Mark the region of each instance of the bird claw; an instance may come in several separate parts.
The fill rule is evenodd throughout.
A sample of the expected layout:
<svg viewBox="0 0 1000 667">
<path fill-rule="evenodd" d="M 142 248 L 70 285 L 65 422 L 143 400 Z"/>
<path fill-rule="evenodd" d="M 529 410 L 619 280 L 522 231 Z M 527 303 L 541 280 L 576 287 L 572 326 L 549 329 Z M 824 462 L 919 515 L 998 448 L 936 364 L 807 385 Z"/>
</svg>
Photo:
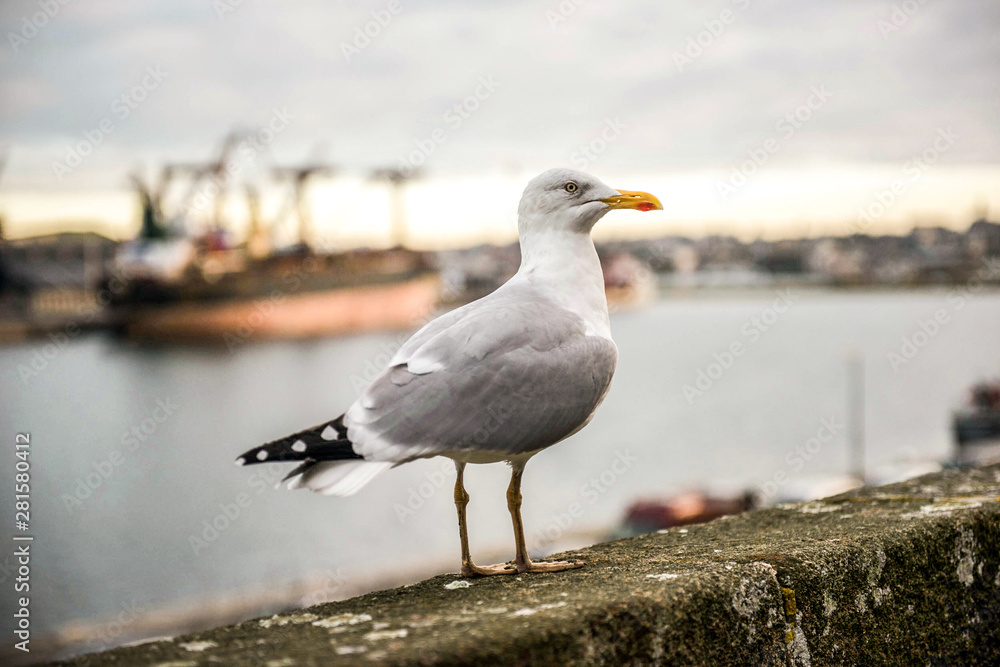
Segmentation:
<svg viewBox="0 0 1000 667">
<path fill-rule="evenodd" d="M 584 561 L 575 560 L 573 561 L 542 561 L 532 562 L 530 561 L 525 565 L 518 567 L 518 573 L 534 573 L 557 572 L 572 569 L 582 568 L 585 564 Z"/>
<path fill-rule="evenodd" d="M 512 563 L 507 563 L 484 566 L 478 566 L 472 563 L 463 564 L 461 568 L 460 575 L 464 577 L 485 576 L 508 574 L 516 574 L 517 570 Z"/>
</svg>

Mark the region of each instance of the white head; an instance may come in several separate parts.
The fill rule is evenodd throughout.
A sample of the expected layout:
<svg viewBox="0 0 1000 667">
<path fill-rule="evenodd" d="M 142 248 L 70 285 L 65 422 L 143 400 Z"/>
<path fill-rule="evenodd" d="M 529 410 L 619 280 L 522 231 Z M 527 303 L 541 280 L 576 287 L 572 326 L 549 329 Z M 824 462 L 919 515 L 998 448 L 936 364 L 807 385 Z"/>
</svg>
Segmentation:
<svg viewBox="0 0 1000 667">
<path fill-rule="evenodd" d="M 644 211 L 662 209 L 659 200 L 650 193 L 613 189 L 591 175 L 570 169 L 555 168 L 544 172 L 530 181 L 524 190 L 518 209 L 519 231 L 522 235 L 526 232 L 565 231 L 589 233 L 598 220 L 612 209 L 629 208 Z"/>
</svg>

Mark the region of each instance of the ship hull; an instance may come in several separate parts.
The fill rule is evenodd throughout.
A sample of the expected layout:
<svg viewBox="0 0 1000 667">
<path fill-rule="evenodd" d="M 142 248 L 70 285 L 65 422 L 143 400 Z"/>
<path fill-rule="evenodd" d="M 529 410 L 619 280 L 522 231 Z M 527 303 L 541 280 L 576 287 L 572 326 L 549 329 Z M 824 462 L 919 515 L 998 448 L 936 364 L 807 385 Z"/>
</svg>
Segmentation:
<svg viewBox="0 0 1000 667">
<path fill-rule="evenodd" d="M 136 339 L 226 344 L 230 346 L 252 340 L 312 338 L 377 330 L 407 329 L 420 325 L 429 318 L 436 306 L 440 289 L 438 276 L 434 273 L 424 273 L 406 279 L 365 285 L 348 285 L 304 293 L 286 294 L 278 292 L 261 297 L 218 301 L 183 301 L 135 309 L 119 327 L 127 337 Z"/>
</svg>

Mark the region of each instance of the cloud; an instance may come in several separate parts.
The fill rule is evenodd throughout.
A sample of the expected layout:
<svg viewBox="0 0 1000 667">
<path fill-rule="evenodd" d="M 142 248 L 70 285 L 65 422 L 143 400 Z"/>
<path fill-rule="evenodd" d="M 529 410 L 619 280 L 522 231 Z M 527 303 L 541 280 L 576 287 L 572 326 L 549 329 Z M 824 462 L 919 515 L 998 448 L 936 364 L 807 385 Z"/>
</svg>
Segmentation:
<svg viewBox="0 0 1000 667">
<path fill-rule="evenodd" d="M 393 163 L 440 122 L 443 113 L 474 90 L 478 75 L 495 75 L 503 87 L 446 141 L 426 167 L 437 171 L 491 170 L 499 164 L 565 163 L 577 146 L 599 132 L 607 117 L 622 117 L 630 128 L 601 158 L 607 168 L 677 168 L 727 165 L 772 132 L 777 119 L 800 104 L 812 85 L 825 84 L 835 97 L 782 152 L 775 164 L 903 161 L 923 147 L 938 127 L 952 125 L 968 138 L 947 155 L 949 163 L 1000 163 L 996 100 L 1000 98 L 1000 49 L 993 31 L 1000 22 L 1000 5 L 969 0 L 924 5 L 903 27 L 883 38 L 876 22 L 889 18 L 892 4 L 851 0 L 836 3 L 752 2 L 745 9 L 725 0 L 684 7 L 649 2 L 585 3 L 553 28 L 546 15 L 560 3 L 408 3 L 359 54 L 346 61 L 342 49 L 388 2 L 243 3 L 220 21 L 210 3 L 157 2 L 70 3 L 15 55 L 5 42 L 0 87 L 4 97 L 1 140 L 14 149 L 8 184 L 52 186 L 48 165 L 63 145 L 105 115 L 113 99 L 132 86 L 147 65 L 161 65 L 172 76 L 113 139 L 115 157 L 126 155 L 121 175 L 137 161 L 205 159 L 231 128 L 251 125 L 277 105 L 295 112 L 298 120 L 273 148 L 278 159 L 301 160 L 316 142 L 330 142 L 332 156 L 350 170 Z M 727 8 L 736 17 L 685 71 L 678 71 L 673 56 Z M 0 16 L 4 35 L 19 30 L 22 18 L 38 10 L 35 2 L 6 2 Z M 95 159 L 92 167 L 108 174 L 108 165 Z"/>
</svg>

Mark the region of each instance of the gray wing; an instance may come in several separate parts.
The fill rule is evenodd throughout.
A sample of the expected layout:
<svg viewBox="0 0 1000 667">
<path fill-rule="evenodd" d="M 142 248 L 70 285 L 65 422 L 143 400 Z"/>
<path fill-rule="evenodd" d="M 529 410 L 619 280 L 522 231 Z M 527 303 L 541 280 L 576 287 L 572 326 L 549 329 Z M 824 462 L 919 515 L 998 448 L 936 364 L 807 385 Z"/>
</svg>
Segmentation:
<svg viewBox="0 0 1000 667">
<path fill-rule="evenodd" d="M 587 423 L 608 391 L 617 361 L 617 350 L 612 340 L 586 335 L 584 323 L 578 316 L 535 293 L 522 289 L 501 291 L 432 322 L 405 344 L 390 364 L 347 413 L 344 421 L 355 450 L 368 460 L 403 461 L 449 452 L 484 452 L 513 456 L 542 449 L 568 436 Z"/>
</svg>

